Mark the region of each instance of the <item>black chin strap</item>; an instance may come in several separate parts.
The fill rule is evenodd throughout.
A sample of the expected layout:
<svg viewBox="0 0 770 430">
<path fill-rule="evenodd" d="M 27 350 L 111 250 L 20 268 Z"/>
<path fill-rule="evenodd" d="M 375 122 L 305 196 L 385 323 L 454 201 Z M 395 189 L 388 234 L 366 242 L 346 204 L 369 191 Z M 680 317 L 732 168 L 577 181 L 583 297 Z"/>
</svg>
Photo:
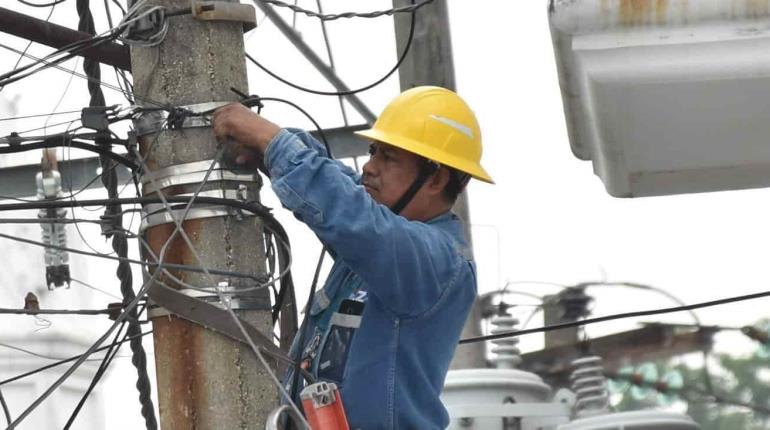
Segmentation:
<svg viewBox="0 0 770 430">
<path fill-rule="evenodd" d="M 429 177 L 435 173 L 440 167 L 437 163 L 426 160 L 420 169 L 418 175 L 408 189 L 402 196 L 391 208 L 394 213 L 398 215 L 409 203 L 414 197 Z"/>
</svg>

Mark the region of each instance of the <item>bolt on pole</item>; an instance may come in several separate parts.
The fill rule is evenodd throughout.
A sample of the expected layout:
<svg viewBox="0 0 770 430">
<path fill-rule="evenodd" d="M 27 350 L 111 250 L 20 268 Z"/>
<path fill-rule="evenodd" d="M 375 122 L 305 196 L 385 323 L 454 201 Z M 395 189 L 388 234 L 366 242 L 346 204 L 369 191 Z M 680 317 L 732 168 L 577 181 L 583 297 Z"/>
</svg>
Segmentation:
<svg viewBox="0 0 770 430">
<path fill-rule="evenodd" d="M 161 429 L 261 429 L 269 412 L 277 405 L 277 391 L 250 348 L 196 324 L 166 313 L 161 309 L 152 313 Z M 198 21 L 188 14 L 168 18 L 168 33 L 158 46 L 131 48 L 135 95 L 138 104 L 154 108 L 150 101 L 178 107 L 204 103 L 237 101 L 230 87 L 248 93 L 242 23 L 222 21 Z M 260 218 L 239 214 L 213 215 L 194 206 L 182 227 L 196 249 L 194 253 L 179 234 L 172 239 L 163 262 L 205 267 L 257 276 L 265 273 L 265 243 Z M 139 137 L 139 148 L 151 173 L 165 172 L 163 195 L 191 194 L 200 187 L 206 169 L 217 152 L 217 144 L 210 127 L 183 128 L 152 133 Z M 233 299 L 234 309 L 245 303 L 236 313 L 272 339 L 269 290 L 261 289 Z M 258 200 L 261 183 L 255 171 L 252 181 L 211 181 L 202 188 L 204 193 L 226 193 L 235 187 L 240 196 L 245 190 L 250 200 Z M 213 287 L 224 284 L 230 289 L 245 285 L 244 278 L 210 277 L 200 273 L 172 271 L 173 275 L 192 286 Z M 156 256 L 175 230 L 173 222 L 147 226 L 143 235 Z M 178 9 L 190 6 L 190 0 L 150 0 L 148 4 Z M 187 288 L 162 274 L 158 279 L 175 288 Z M 144 188 L 145 195 L 156 196 L 152 188 Z M 209 293 L 209 300 L 217 302 L 215 293 Z M 204 165 L 203 171 L 191 167 Z M 197 261 L 196 252 L 203 261 Z"/>
</svg>

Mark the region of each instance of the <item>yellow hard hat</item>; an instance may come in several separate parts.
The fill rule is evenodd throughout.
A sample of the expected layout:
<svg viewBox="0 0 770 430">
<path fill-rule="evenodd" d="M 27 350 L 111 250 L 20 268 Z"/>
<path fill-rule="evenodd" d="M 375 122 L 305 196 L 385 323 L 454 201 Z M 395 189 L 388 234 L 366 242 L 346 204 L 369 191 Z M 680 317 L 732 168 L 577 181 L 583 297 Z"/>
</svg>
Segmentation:
<svg viewBox="0 0 770 430">
<path fill-rule="evenodd" d="M 355 133 L 369 139 L 382 142 L 416 154 L 438 163 L 468 174 L 477 179 L 490 183 L 494 183 L 490 176 L 480 164 L 482 149 L 480 128 L 474 114 L 467 104 L 455 93 L 444 88 L 431 86 L 420 86 L 405 91 L 388 104 L 371 129 L 360 131 Z"/>
</svg>

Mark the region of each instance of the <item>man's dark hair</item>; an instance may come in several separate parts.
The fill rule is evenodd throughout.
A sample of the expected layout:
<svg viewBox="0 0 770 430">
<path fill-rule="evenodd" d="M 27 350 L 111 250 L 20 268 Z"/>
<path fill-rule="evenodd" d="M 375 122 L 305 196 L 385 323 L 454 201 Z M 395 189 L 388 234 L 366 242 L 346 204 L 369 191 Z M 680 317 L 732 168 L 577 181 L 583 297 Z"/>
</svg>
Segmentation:
<svg viewBox="0 0 770 430">
<path fill-rule="evenodd" d="M 460 193 L 462 193 L 466 187 L 471 177 L 468 174 L 447 166 L 445 166 L 449 171 L 449 179 L 443 191 L 443 195 L 447 200 L 453 204 L 455 203 Z"/>
<path fill-rule="evenodd" d="M 425 158 L 422 158 L 423 162 L 420 165 L 420 172 L 427 177 L 437 172 L 441 166 L 447 169 L 449 173 L 449 179 L 446 186 L 442 191 L 442 195 L 449 203 L 454 204 L 458 198 L 459 194 L 463 192 L 471 178 L 468 174 L 448 166 L 439 164 Z"/>
</svg>

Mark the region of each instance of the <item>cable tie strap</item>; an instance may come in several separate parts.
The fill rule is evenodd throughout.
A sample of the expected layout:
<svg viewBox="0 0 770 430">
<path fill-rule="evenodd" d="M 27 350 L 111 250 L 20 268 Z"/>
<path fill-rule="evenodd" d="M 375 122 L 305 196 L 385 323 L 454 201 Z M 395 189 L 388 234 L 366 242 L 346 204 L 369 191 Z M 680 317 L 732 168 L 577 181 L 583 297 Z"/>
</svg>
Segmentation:
<svg viewBox="0 0 770 430">
<path fill-rule="evenodd" d="M 212 112 L 216 109 L 229 103 L 225 101 L 219 102 L 210 102 L 174 107 L 170 112 L 158 109 L 140 110 L 134 115 L 133 120 L 134 129 L 137 136 L 140 137 L 156 133 L 165 128 L 167 124 L 169 128 L 177 130 L 189 128 L 204 127 L 211 127 L 211 121 L 206 114 Z"/>
<path fill-rule="evenodd" d="M 178 108 L 173 108 L 169 111 L 167 121 L 169 128 L 173 130 L 178 130 L 183 128 L 185 120 L 189 117 L 192 112 L 186 109 L 176 107 Z"/>
</svg>

